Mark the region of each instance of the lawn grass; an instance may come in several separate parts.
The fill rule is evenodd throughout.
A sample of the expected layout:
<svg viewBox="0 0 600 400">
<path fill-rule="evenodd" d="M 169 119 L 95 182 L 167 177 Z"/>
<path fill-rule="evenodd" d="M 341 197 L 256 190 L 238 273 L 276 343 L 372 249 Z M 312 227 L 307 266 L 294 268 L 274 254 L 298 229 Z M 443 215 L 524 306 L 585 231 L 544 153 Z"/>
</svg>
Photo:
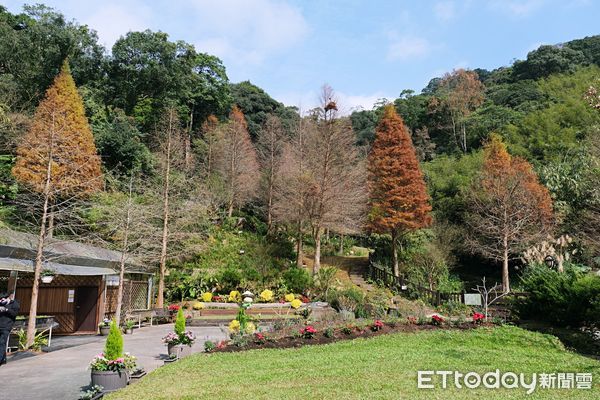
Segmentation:
<svg viewBox="0 0 600 400">
<path fill-rule="evenodd" d="M 527 331 L 514 327 L 505 326 L 496 328 L 482 328 L 470 331 L 442 330 L 395 334 L 324 345 L 281 350 L 257 350 L 238 353 L 197 354 L 156 370 L 137 383 L 108 397 L 114 399 L 278 399 L 526 399 L 598 399 L 600 395 L 600 362 L 566 351 L 555 337 Z M 520 373 L 587 372 L 593 374 L 594 386 L 592 390 L 539 389 L 527 396 L 524 389 L 417 389 L 417 370 L 446 370 L 483 373 L 496 370 Z"/>
</svg>

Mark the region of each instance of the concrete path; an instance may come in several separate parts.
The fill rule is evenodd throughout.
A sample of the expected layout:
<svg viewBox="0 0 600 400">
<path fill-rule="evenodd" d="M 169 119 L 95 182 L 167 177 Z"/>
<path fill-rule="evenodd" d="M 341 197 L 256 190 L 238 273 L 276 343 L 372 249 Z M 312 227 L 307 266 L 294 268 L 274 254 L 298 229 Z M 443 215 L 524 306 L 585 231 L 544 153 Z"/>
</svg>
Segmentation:
<svg viewBox="0 0 600 400">
<path fill-rule="evenodd" d="M 102 351 L 104 346 L 104 338 L 99 337 L 96 341 L 32 357 L 16 360 L 0 367 L 0 400 L 9 399 L 35 400 L 39 399 L 66 400 L 78 399 L 80 391 L 90 384 L 90 371 L 88 367 L 89 363 L 94 356 Z M 124 335 L 124 350 L 138 357 L 138 365 L 143 367 L 149 372 L 163 365 L 163 360 L 166 356 L 166 346 L 161 339 L 169 332 L 173 330 L 173 323 L 136 329 L 132 335 Z M 226 339 L 228 334 L 221 327 L 188 327 L 197 335 L 197 340 L 193 347 L 193 352 L 203 351 L 205 340 L 211 340 L 216 341 Z"/>
</svg>

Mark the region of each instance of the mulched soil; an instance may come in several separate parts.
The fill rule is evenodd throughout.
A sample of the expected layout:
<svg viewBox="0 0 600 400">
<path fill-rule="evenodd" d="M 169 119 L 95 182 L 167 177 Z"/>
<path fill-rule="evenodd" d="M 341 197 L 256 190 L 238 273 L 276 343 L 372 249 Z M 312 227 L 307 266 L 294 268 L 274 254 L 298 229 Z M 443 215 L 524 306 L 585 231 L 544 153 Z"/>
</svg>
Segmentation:
<svg viewBox="0 0 600 400">
<path fill-rule="evenodd" d="M 298 336 L 287 336 L 279 338 L 275 338 L 265 333 L 266 341 L 262 343 L 257 343 L 255 335 L 248 337 L 248 344 L 242 347 L 227 342 L 224 347 L 214 349 L 211 353 L 216 352 L 236 352 L 257 349 L 273 349 L 296 348 L 308 345 L 326 344 L 344 340 L 350 340 L 360 338 L 368 338 L 387 334 L 405 332 L 413 332 L 439 330 L 468 330 L 483 326 L 494 326 L 491 323 L 478 325 L 466 322 L 462 324 L 449 326 L 445 325 L 440 326 L 429 324 L 424 324 L 420 325 L 414 324 L 399 323 L 394 325 L 384 325 L 379 331 L 374 331 L 368 326 L 352 327 L 350 332 L 344 331 L 343 328 L 335 328 L 332 337 L 325 337 L 324 330 L 320 330 L 310 339 Z"/>
</svg>

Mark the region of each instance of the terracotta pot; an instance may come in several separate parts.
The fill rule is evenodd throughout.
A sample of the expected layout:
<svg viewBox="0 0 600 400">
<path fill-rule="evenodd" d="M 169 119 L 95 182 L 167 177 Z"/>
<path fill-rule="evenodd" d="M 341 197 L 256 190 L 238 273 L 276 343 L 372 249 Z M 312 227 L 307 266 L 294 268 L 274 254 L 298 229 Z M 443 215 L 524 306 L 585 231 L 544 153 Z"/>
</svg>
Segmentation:
<svg viewBox="0 0 600 400">
<path fill-rule="evenodd" d="M 91 370 L 91 377 L 92 385 L 98 385 L 103 387 L 103 393 L 110 392 L 120 389 L 128 385 L 129 380 L 129 376 L 128 372 L 124 370 L 116 372 L 114 371 L 97 371 Z"/>
<path fill-rule="evenodd" d="M 168 352 L 169 356 L 174 356 L 178 358 L 182 358 L 187 356 L 191 354 L 192 352 L 192 347 L 191 345 L 187 345 L 179 344 L 175 345 L 169 344 L 168 347 Z"/>
</svg>

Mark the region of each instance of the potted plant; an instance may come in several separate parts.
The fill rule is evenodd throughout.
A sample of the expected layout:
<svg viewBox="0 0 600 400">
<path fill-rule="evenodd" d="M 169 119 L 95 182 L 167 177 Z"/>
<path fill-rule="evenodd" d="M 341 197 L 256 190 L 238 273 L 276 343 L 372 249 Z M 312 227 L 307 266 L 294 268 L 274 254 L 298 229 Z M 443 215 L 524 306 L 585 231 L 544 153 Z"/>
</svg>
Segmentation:
<svg viewBox="0 0 600 400">
<path fill-rule="evenodd" d="M 108 335 L 110 330 L 111 320 L 107 318 L 104 318 L 102 322 L 98 325 L 100 333 L 100 335 L 105 336 L 107 336 Z"/>
<path fill-rule="evenodd" d="M 41 273 L 41 279 L 42 283 L 48 284 L 52 282 L 55 276 L 55 272 L 49 269 L 44 269 Z"/>
<path fill-rule="evenodd" d="M 132 368 L 135 363 L 135 358 L 127 354 L 123 355 L 123 338 L 119 329 L 114 321 L 110 323 L 110 331 L 108 335 L 103 353 L 96 355 L 90 364 L 92 385 L 102 386 L 105 392 L 111 392 L 117 390 L 126 386 L 129 380 L 128 368 Z"/>
<path fill-rule="evenodd" d="M 181 358 L 191 354 L 191 349 L 195 339 L 193 332 L 185 330 L 186 319 L 181 308 L 179 309 L 177 314 L 174 331 L 169 333 L 163 338 L 163 342 L 167 344 L 169 357 L 174 356 L 177 358 Z"/>
<path fill-rule="evenodd" d="M 133 328 L 135 324 L 133 320 L 130 319 L 125 321 L 125 325 L 124 328 L 125 334 L 132 334 L 133 332 Z"/>
</svg>

